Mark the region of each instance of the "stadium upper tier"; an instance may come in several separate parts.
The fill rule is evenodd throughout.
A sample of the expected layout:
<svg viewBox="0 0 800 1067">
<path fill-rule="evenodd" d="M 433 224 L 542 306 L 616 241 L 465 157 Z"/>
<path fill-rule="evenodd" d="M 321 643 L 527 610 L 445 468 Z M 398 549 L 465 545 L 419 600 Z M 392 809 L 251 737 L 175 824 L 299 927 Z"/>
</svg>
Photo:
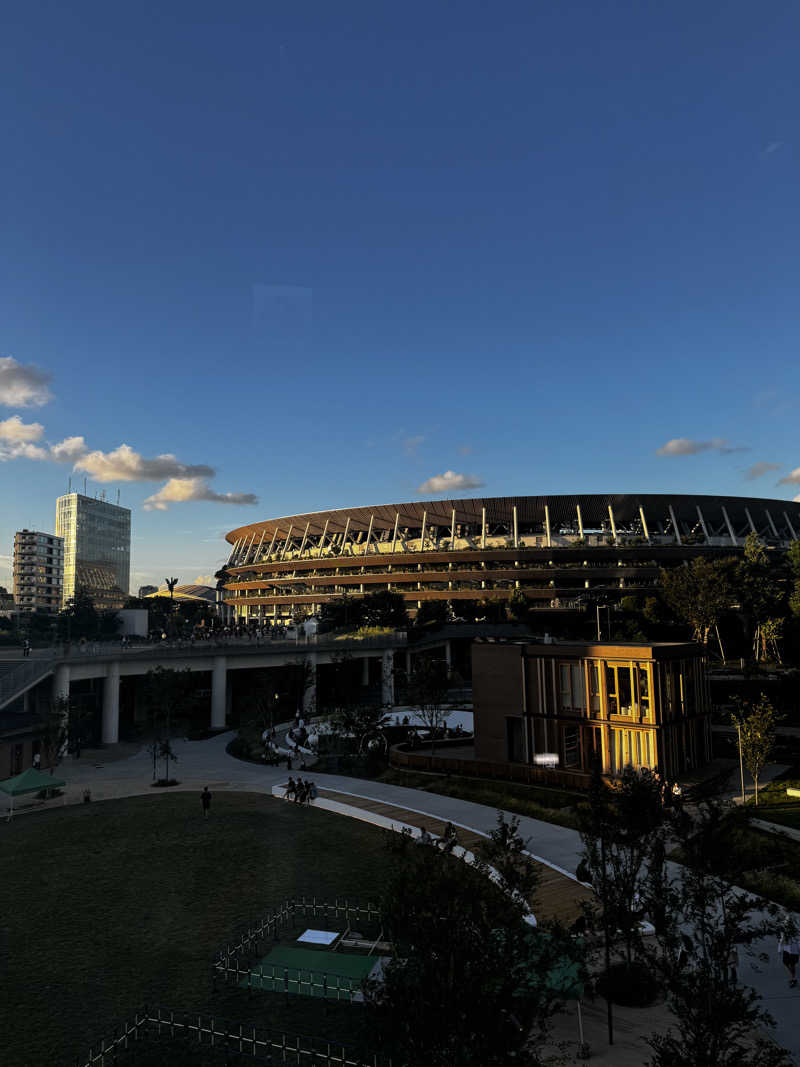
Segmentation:
<svg viewBox="0 0 800 1067">
<path fill-rule="evenodd" d="M 426 599 L 507 599 L 510 590 L 520 589 L 539 606 L 553 610 L 575 607 L 587 589 L 602 592 L 643 589 L 654 584 L 660 566 L 702 554 L 728 554 L 741 548 L 748 534 L 754 533 L 769 546 L 783 546 L 800 536 L 800 503 L 782 500 L 698 495 L 594 494 L 442 500 L 334 510 L 269 519 L 243 526 L 226 534 L 232 549 L 227 566 L 226 598 L 243 617 L 287 617 L 297 608 L 315 610 L 332 597 L 389 589 L 403 593 L 412 609 Z"/>
</svg>

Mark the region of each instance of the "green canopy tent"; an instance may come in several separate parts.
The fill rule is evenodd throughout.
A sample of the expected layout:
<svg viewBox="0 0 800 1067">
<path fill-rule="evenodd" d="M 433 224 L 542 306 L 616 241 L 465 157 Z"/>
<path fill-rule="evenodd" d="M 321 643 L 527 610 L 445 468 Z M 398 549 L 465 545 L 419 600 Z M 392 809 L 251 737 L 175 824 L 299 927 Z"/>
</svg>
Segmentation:
<svg viewBox="0 0 800 1067">
<path fill-rule="evenodd" d="M 9 798 L 8 818 L 12 818 L 14 797 L 43 790 L 64 787 L 66 782 L 29 767 L 27 770 L 12 778 L 0 782 L 0 791 L 6 794 Z"/>
</svg>

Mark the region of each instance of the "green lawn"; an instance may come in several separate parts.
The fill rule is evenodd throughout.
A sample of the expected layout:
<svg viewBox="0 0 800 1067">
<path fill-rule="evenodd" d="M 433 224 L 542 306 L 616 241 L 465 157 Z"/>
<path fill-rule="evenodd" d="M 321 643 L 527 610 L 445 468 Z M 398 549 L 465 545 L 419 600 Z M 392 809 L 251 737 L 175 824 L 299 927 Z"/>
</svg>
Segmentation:
<svg viewBox="0 0 800 1067">
<path fill-rule="evenodd" d="M 573 828 L 577 826 L 574 807 L 585 799 L 584 795 L 555 789 L 520 784 L 398 770 L 391 768 L 379 776 L 376 780 L 390 784 L 404 786 L 477 803 Z"/>
<path fill-rule="evenodd" d="M 748 807 L 754 816 L 781 824 L 796 829 L 800 829 L 800 798 L 787 796 L 786 792 L 787 786 L 800 790 L 800 779 L 794 778 L 782 778 L 771 782 L 759 791 L 759 801 L 757 808 L 752 799 L 748 801 Z"/>
<path fill-rule="evenodd" d="M 378 901 L 389 861 L 377 829 L 322 811 L 284 804 L 261 794 L 218 794 L 214 796 L 211 818 L 203 820 L 197 795 L 172 794 L 64 808 L 20 817 L 0 827 L 0 959 L 3 971 L 0 1025 L 3 1064 L 25 1067 L 73 1065 L 76 1057 L 146 1002 L 180 1010 L 214 1012 L 220 1017 L 372 1046 L 375 1041 L 363 1033 L 360 1007 L 301 998 L 261 993 L 255 998 L 228 985 L 212 996 L 210 976 L 211 957 L 235 929 L 293 895 Z"/>
</svg>

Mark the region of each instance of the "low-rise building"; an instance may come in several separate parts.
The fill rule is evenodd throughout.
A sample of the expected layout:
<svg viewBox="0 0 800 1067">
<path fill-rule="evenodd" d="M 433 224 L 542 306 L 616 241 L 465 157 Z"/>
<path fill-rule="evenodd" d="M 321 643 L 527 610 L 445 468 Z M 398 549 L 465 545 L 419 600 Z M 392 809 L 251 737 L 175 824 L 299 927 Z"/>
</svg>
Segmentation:
<svg viewBox="0 0 800 1067">
<path fill-rule="evenodd" d="M 711 760 L 710 703 L 703 648 L 693 643 L 539 643 L 478 641 L 473 645 L 473 698 L 476 759 L 496 763 L 535 764 L 555 754 L 562 769 L 589 776 L 596 754 L 604 774 L 614 776 L 626 766 L 656 768 L 669 779 Z"/>
<path fill-rule="evenodd" d="M 64 566 L 64 545 L 63 538 L 38 531 L 23 530 L 16 533 L 14 543 L 13 578 L 14 601 L 17 612 L 28 613 L 36 611 L 54 613 L 61 609 Z"/>
</svg>

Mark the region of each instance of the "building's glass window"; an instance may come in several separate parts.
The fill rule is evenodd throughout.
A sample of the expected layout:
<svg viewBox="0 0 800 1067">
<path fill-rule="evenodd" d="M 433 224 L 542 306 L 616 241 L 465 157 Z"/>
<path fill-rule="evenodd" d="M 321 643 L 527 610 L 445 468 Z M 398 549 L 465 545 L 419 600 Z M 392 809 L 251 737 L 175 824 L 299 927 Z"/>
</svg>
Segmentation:
<svg viewBox="0 0 800 1067">
<path fill-rule="evenodd" d="M 577 727 L 568 727 L 563 730 L 564 753 L 564 767 L 574 767 L 580 765 L 580 754 L 579 731 Z"/>
<path fill-rule="evenodd" d="M 598 663 L 593 662 L 589 664 L 589 677 L 590 705 L 592 712 L 599 712 L 601 708 L 600 683 L 600 668 Z"/>
<path fill-rule="evenodd" d="M 560 705 L 562 709 L 585 710 L 586 706 L 586 699 L 583 669 L 582 662 L 574 663 L 560 663 L 559 668 L 560 696 Z"/>
<path fill-rule="evenodd" d="M 609 714 L 633 714 L 633 691 L 632 672 L 630 664 L 620 664 L 606 663 L 606 684 Z"/>
<path fill-rule="evenodd" d="M 640 664 L 637 668 L 638 694 L 638 698 L 640 714 L 645 717 L 650 717 L 651 709 L 651 702 L 649 672 L 647 665 Z"/>
</svg>

